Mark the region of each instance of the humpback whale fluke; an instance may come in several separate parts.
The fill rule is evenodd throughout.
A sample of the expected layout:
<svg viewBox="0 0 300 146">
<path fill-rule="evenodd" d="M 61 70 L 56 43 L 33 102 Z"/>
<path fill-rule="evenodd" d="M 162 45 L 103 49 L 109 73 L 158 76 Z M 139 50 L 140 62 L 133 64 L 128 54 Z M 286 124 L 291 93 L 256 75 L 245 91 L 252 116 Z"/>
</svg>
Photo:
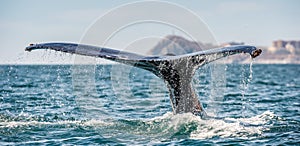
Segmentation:
<svg viewBox="0 0 300 146">
<path fill-rule="evenodd" d="M 110 60 L 122 63 L 144 69 L 149 71 L 153 73 L 160 78 L 164 80 L 169 90 L 170 98 L 174 114 L 181 113 L 191 112 L 197 115 L 206 115 L 204 110 L 198 98 L 192 85 L 192 78 L 195 72 L 199 67 L 216 60 L 224 57 L 240 53 L 246 53 L 250 54 L 253 59 L 261 54 L 262 50 L 252 46 L 243 45 L 239 46 L 233 46 L 208 50 L 187 54 L 175 56 L 144 56 L 136 54 L 123 51 L 116 50 L 94 46 L 80 44 L 66 43 L 44 43 L 42 44 L 31 44 L 24 50 L 29 51 L 39 49 L 49 49 L 64 52 L 88 56 L 104 58 Z"/>
</svg>

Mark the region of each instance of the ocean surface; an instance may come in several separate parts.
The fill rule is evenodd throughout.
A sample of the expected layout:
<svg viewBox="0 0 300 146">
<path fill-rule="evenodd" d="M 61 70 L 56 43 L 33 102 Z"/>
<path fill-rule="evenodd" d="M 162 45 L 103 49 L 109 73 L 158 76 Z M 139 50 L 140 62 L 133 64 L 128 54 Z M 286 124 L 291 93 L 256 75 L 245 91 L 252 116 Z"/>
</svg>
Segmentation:
<svg viewBox="0 0 300 146">
<path fill-rule="evenodd" d="M 294 145 L 300 144 L 300 65 L 263 65 L 254 63 L 253 65 L 248 64 L 240 65 L 227 65 L 221 73 L 227 76 L 215 75 L 211 65 L 198 70 L 193 82 L 203 106 L 212 118 L 202 119 L 189 113 L 173 115 L 167 88 L 162 80 L 146 71 L 118 64 L 109 65 L 0 65 L 0 145 L 59 145 L 63 144 L 78 145 L 199 145 L 203 144 L 232 145 L 277 145 L 281 144 Z"/>
</svg>

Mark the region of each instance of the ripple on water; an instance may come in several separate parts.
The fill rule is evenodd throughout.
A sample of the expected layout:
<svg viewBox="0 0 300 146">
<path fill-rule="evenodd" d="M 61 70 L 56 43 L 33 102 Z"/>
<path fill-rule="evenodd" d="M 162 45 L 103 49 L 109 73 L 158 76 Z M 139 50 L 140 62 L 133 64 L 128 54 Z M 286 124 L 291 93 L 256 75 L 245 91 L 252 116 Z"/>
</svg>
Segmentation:
<svg viewBox="0 0 300 146">
<path fill-rule="evenodd" d="M 17 119 L 0 122 L 0 132 L 2 136 L 5 135 L 9 137 L 19 135 L 17 134 L 23 135 L 19 138 L 26 138 L 26 135 L 35 135 L 37 141 L 45 138 L 49 139 L 49 135 L 45 134 L 49 132 L 57 136 L 65 135 L 59 139 L 55 138 L 57 140 L 62 141 L 68 137 L 68 139 L 80 136 L 87 138 L 90 132 L 97 133 L 106 138 L 113 139 L 117 139 L 128 142 L 128 137 L 133 138 L 130 140 L 139 141 L 143 141 L 145 137 L 162 141 L 173 139 L 182 139 L 186 138 L 197 139 L 208 139 L 217 137 L 224 138 L 246 138 L 264 135 L 264 132 L 272 132 L 272 128 L 266 129 L 267 123 L 271 123 L 279 119 L 272 113 L 268 111 L 260 115 L 248 118 L 239 118 L 235 119 L 231 118 L 219 119 L 212 119 L 204 120 L 191 114 L 182 114 L 174 115 L 171 113 L 167 113 L 161 116 L 150 119 L 140 120 L 127 120 L 123 119 L 115 120 L 111 119 L 101 120 L 89 120 L 75 121 L 77 120 L 55 121 L 50 122 L 44 121 L 38 121 L 31 119 L 33 121 L 18 121 Z M 10 139 L 5 139 L 8 141 L 21 142 L 21 141 Z M 70 132 L 74 132 L 74 136 L 70 136 Z M 273 128 L 278 129 L 278 126 Z M 68 136 L 66 136 L 68 132 Z"/>
<path fill-rule="evenodd" d="M 173 145 L 230 144 L 260 145 L 265 144 L 275 145 L 284 144 L 292 144 L 296 145 L 300 138 L 299 107 L 299 66 L 257 65 L 253 65 L 253 80 L 242 94 L 240 87 L 242 83 L 240 78 L 241 68 L 228 69 L 229 81 L 223 100 L 213 102 L 217 110 L 215 119 L 201 119 L 190 114 L 172 115 L 171 108 L 167 90 L 163 82 L 156 82 L 154 77 L 149 75 L 145 72 L 136 71 L 137 73 L 132 76 L 133 80 L 116 91 L 112 84 L 109 68 L 104 65 L 104 69 L 98 70 L 99 76 L 96 76 L 95 93 L 88 90 L 92 86 L 83 81 L 73 86 L 71 76 L 70 66 L 23 66 L 3 67 L 5 71 L 0 78 L 0 106 L 0 145 L 7 145 L 24 144 L 28 145 L 41 144 L 73 144 L 92 145 L 101 143 L 109 145 L 120 144 L 136 145 L 159 144 Z M 212 105 L 208 98 L 210 94 L 209 86 L 211 76 L 207 74 L 201 74 L 201 80 L 195 84 L 205 108 Z M 279 72 L 284 69 L 284 74 Z M 248 82 L 247 78 L 243 80 Z"/>
</svg>

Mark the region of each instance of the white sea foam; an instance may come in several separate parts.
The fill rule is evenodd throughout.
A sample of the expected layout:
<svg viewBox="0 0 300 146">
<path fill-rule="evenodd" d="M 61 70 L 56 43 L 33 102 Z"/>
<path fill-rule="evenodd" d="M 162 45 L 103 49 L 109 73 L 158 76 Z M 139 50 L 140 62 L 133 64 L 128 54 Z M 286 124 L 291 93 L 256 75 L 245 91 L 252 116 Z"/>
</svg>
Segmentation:
<svg viewBox="0 0 300 146">
<path fill-rule="evenodd" d="M 103 121 L 101 120 L 97 120 L 91 119 L 93 120 L 81 121 L 68 121 L 70 120 L 62 121 L 49 122 L 39 121 L 16 121 L 0 122 L 0 128 L 12 128 L 26 126 L 49 126 L 62 125 L 60 126 L 67 125 L 75 125 L 92 126 L 105 126 L 110 125 L 113 123 Z"/>
<path fill-rule="evenodd" d="M 190 138 L 195 139 L 204 139 L 216 137 L 221 137 L 223 138 L 228 137 L 232 137 L 247 138 L 252 135 L 258 135 L 262 134 L 262 133 L 265 128 L 265 124 L 276 116 L 271 111 L 268 111 L 256 116 L 248 118 L 240 118 L 210 119 L 201 119 L 200 117 L 189 114 L 182 114 L 172 115 L 172 113 L 167 113 L 162 116 L 154 118 L 149 121 L 168 121 L 168 130 L 172 129 L 176 131 L 181 125 L 188 123 L 197 123 L 197 130 L 195 130 L 190 134 Z"/>
<path fill-rule="evenodd" d="M 238 118 L 236 119 L 232 118 L 228 118 L 217 120 L 219 119 L 204 120 L 200 120 L 198 121 L 199 125 L 197 129 L 197 130 L 192 133 L 191 134 L 191 138 L 198 139 L 202 139 L 216 137 L 223 137 L 221 138 L 230 137 L 249 138 L 249 136 L 254 135 L 258 135 L 262 134 L 263 130 L 266 129 L 264 125 L 274 117 L 275 117 L 274 113 L 270 112 L 271 111 L 267 111 L 259 115 L 248 118 Z"/>
<path fill-rule="evenodd" d="M 146 135 L 154 138 L 169 138 L 173 136 L 178 132 L 188 136 L 193 139 L 204 139 L 216 137 L 223 137 L 221 138 L 231 137 L 248 138 L 255 135 L 256 136 L 261 134 L 265 128 L 268 122 L 276 117 L 276 115 L 269 111 L 268 111 L 256 116 L 248 118 L 232 118 L 218 119 L 214 118 L 208 119 L 203 119 L 190 113 L 181 114 L 173 115 L 173 113 L 169 112 L 161 116 L 149 119 L 139 120 L 121 120 L 121 121 L 112 119 L 100 120 L 95 119 L 80 121 L 56 121 L 52 122 L 34 121 L 16 121 L 0 122 L 0 128 L 15 128 L 31 126 L 65 126 L 70 127 L 83 126 L 90 127 L 97 131 L 97 129 L 102 129 L 99 134 L 108 137 L 118 137 L 118 133 L 138 135 Z"/>
</svg>

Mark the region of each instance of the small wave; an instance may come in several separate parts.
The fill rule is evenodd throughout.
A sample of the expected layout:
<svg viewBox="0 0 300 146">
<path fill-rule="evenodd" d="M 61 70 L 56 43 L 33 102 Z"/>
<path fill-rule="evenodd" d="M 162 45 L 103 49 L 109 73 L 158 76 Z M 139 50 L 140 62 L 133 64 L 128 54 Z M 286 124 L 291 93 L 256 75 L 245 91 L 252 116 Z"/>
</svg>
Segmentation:
<svg viewBox="0 0 300 146">
<path fill-rule="evenodd" d="M 34 83 L 23 83 L 25 84 L 19 83 L 18 84 L 16 83 L 14 84 L 10 87 L 15 88 L 28 88 L 36 87 L 38 86 L 34 85 Z"/>
<path fill-rule="evenodd" d="M 50 127 L 53 129 L 70 128 L 89 129 L 94 131 L 107 138 L 114 138 L 121 139 L 126 135 L 137 141 L 143 140 L 139 138 L 146 137 L 153 139 L 157 139 L 161 140 L 189 138 L 194 139 L 207 139 L 217 137 L 234 137 L 245 138 L 262 134 L 267 123 L 277 118 L 272 112 L 266 111 L 263 114 L 248 118 L 229 118 L 219 119 L 215 118 L 207 119 L 203 119 L 190 113 L 173 115 L 173 113 L 169 112 L 161 116 L 149 119 L 137 120 L 117 119 L 96 120 L 98 119 L 75 121 L 77 120 L 55 121 L 50 122 L 46 121 L 6 121 L 0 122 L 0 132 L 10 131 L 10 133 L 17 132 L 21 130 L 27 130 L 36 127 L 46 129 Z"/>
<path fill-rule="evenodd" d="M 275 86 L 277 86 L 282 85 L 273 81 L 261 80 L 258 81 L 256 81 L 255 84 L 268 85 Z"/>
<path fill-rule="evenodd" d="M 227 118 L 219 120 L 212 119 L 207 121 L 198 121 L 203 125 L 202 127 L 198 127 L 198 129 L 191 134 L 191 138 L 199 139 L 203 139 L 216 137 L 220 137 L 224 138 L 227 137 L 231 137 L 248 138 L 252 136 L 261 135 L 263 131 L 265 128 L 265 124 L 266 124 L 272 119 L 277 116 L 275 116 L 272 112 L 267 111 L 259 115 L 248 118 Z"/>
<path fill-rule="evenodd" d="M 13 90 L 7 89 L 0 89 L 0 93 L 13 93 Z"/>
<path fill-rule="evenodd" d="M 22 127 L 39 126 L 68 126 L 72 125 L 76 127 L 77 126 L 104 126 L 111 125 L 111 123 L 108 123 L 104 121 L 98 120 L 93 120 L 73 121 L 69 120 L 71 121 L 57 121 L 53 122 L 41 121 L 14 121 L 0 122 L 0 128 L 11 128 Z"/>
</svg>

